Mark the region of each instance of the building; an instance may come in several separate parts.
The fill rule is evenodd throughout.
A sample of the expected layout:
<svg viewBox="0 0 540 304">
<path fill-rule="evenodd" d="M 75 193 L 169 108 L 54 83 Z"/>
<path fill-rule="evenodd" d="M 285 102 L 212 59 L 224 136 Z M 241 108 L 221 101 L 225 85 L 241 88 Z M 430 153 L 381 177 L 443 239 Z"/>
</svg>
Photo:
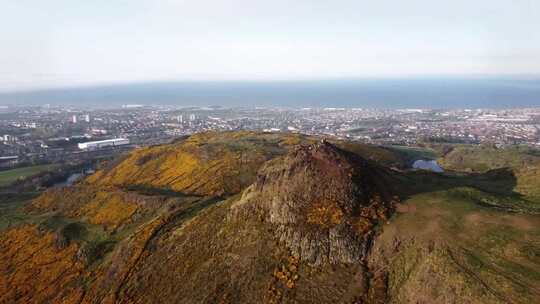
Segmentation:
<svg viewBox="0 0 540 304">
<path fill-rule="evenodd" d="M 73 115 L 72 118 L 72 123 L 77 123 L 77 115 Z"/>
<path fill-rule="evenodd" d="M 99 141 L 95 141 L 79 143 L 78 145 L 79 149 L 84 150 L 94 150 L 103 148 L 108 147 L 121 146 L 129 144 L 129 140 L 124 138 L 117 138 L 115 139 L 111 139 Z"/>
<path fill-rule="evenodd" d="M 0 137 L 0 140 L 4 142 L 5 143 L 9 143 L 18 141 L 16 140 L 18 139 L 14 136 L 7 134 L 2 137 Z"/>
<path fill-rule="evenodd" d="M 84 117 L 85 122 L 89 123 L 91 119 L 90 120 L 90 115 L 88 114 L 87 113 Z"/>
<path fill-rule="evenodd" d="M 0 167 L 4 168 L 7 167 L 11 167 L 17 164 L 19 160 L 18 157 L 19 156 L 4 156 L 0 157 Z"/>
<path fill-rule="evenodd" d="M 91 134 L 96 135 L 105 135 L 109 132 L 105 129 L 93 128 L 91 130 Z"/>
</svg>

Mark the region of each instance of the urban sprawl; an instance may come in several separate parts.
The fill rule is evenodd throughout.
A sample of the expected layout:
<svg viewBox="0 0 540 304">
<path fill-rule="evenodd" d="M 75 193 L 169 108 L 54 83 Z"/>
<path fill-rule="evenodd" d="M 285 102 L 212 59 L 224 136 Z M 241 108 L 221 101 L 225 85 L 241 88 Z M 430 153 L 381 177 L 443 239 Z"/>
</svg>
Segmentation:
<svg viewBox="0 0 540 304">
<path fill-rule="evenodd" d="M 350 139 L 372 144 L 413 146 L 423 142 L 458 143 L 480 144 L 487 143 L 499 146 L 512 145 L 526 145 L 532 147 L 540 147 L 540 108 L 495 110 L 483 109 L 438 110 L 426 109 L 380 109 L 346 108 L 262 108 L 186 107 L 127 105 L 114 109 L 85 109 L 73 107 L 46 106 L 0 106 L 0 167 L 12 166 L 22 162 L 51 162 L 86 159 L 115 153 L 140 146 L 166 143 L 183 136 L 199 132 L 214 131 L 251 130 L 263 132 L 290 132 Z"/>
</svg>

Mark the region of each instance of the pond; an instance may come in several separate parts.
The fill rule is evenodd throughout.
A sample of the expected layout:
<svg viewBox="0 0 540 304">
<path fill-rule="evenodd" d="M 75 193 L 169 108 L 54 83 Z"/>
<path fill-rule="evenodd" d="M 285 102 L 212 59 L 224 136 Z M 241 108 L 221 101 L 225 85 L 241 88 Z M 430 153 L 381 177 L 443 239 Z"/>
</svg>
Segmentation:
<svg viewBox="0 0 540 304">
<path fill-rule="evenodd" d="M 415 161 L 412 166 L 415 169 L 428 170 L 434 172 L 444 172 L 443 168 L 434 160 L 425 160 L 421 159 Z"/>
<path fill-rule="evenodd" d="M 73 173 L 64 181 L 56 184 L 53 186 L 61 187 L 65 187 L 73 185 L 74 183 L 83 177 L 84 177 L 84 174 L 82 173 Z"/>
</svg>

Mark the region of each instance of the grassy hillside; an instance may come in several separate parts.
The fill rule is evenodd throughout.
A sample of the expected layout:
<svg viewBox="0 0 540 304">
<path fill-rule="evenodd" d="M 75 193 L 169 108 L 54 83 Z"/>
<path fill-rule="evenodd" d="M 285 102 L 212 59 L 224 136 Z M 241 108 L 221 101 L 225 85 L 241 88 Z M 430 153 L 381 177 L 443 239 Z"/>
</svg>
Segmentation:
<svg viewBox="0 0 540 304">
<path fill-rule="evenodd" d="M 439 159 L 439 163 L 444 167 L 450 170 L 476 172 L 483 172 L 494 169 L 507 167 L 516 168 L 521 168 L 531 166 L 538 166 L 540 163 L 540 156 L 525 148 L 518 147 L 496 148 L 492 146 L 482 145 L 457 145 L 448 153 L 443 157 Z"/>
<path fill-rule="evenodd" d="M 401 146 L 387 146 L 385 147 L 396 155 L 399 155 L 403 162 L 410 166 L 411 166 L 413 162 L 419 159 L 437 159 L 437 153 L 435 150 L 428 148 L 415 147 Z"/>
<path fill-rule="evenodd" d="M 491 146 L 457 146 L 450 152 L 437 160 L 445 169 L 466 172 L 470 172 L 483 173 L 494 169 L 493 179 L 498 178 L 496 173 L 498 169 L 506 168 L 512 174 L 515 181 L 513 191 L 523 196 L 527 199 L 535 201 L 540 201 L 540 157 L 537 152 L 528 148 L 522 147 L 495 148 Z"/>
<path fill-rule="evenodd" d="M 293 134 L 266 134 L 247 132 L 198 134 L 173 144 L 138 149 L 103 167 L 83 182 L 71 187 L 50 189 L 37 197 L 1 197 L 0 205 L 0 303 L 182 303 L 532 303 L 540 297 L 540 201 L 535 155 L 526 154 L 517 162 L 510 152 L 490 150 L 493 161 L 484 161 L 486 170 L 466 170 L 481 153 L 469 147 L 462 147 L 445 161 L 458 172 L 440 173 L 394 170 L 389 167 L 404 168 L 411 159 L 432 151 L 395 149 L 334 140 L 338 148 L 321 144 L 319 138 Z"/>
<path fill-rule="evenodd" d="M 172 145 L 143 148 L 133 152 L 115 167 L 98 171 L 96 174 L 87 179 L 87 183 L 102 186 L 111 186 L 136 188 L 149 190 L 157 189 L 196 195 L 228 195 L 240 192 L 245 187 L 252 183 L 259 167 L 268 160 L 286 153 L 291 147 L 301 144 L 308 144 L 316 142 L 321 139 L 297 134 L 270 134 L 250 132 L 229 132 L 227 133 L 204 133 L 194 135 L 185 140 Z M 398 154 L 383 148 L 356 143 L 344 142 L 336 142 L 342 147 L 367 158 L 388 165 L 401 165 L 401 159 Z"/>
<path fill-rule="evenodd" d="M 0 194 L 0 232 L 4 230 L 20 224 L 33 221 L 33 217 L 27 213 L 23 210 L 25 205 L 27 204 L 33 199 L 39 195 L 39 193 L 8 194 Z"/>
<path fill-rule="evenodd" d="M 179 192 L 200 195 L 220 195 L 236 193 L 251 182 L 259 166 L 267 160 L 277 155 L 283 154 L 289 146 L 311 140 L 305 137 L 294 135 L 282 137 L 270 134 L 266 135 L 246 132 L 239 133 L 224 133 L 219 135 L 210 133 L 198 134 L 176 144 L 146 148 L 134 151 L 117 166 L 108 170 L 101 170 L 87 180 L 88 183 L 103 186 L 134 187 L 150 189 L 163 189 Z"/>
<path fill-rule="evenodd" d="M 384 271 L 387 275 L 388 299 L 390 303 L 406 303 L 419 301 L 426 303 L 523 303 L 534 302 L 540 295 L 540 217 L 534 215 L 508 213 L 477 202 L 483 198 L 489 199 L 491 195 L 468 188 L 455 188 L 448 190 L 422 193 L 412 196 L 398 207 L 398 214 L 392 219 L 376 242 L 371 262 L 374 271 Z"/>
</svg>

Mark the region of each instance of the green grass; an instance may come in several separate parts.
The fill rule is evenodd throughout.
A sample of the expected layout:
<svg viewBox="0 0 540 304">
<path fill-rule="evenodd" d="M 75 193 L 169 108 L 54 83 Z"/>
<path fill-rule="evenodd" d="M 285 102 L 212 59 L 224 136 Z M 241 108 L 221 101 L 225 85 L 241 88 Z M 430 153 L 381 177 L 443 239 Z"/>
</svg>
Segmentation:
<svg viewBox="0 0 540 304">
<path fill-rule="evenodd" d="M 24 206 L 39 194 L 38 192 L 25 192 L 27 193 L 13 194 L 0 194 L 0 231 L 24 223 L 34 222 L 36 219 L 36 217 L 27 213 L 22 210 Z"/>
<path fill-rule="evenodd" d="M 48 164 L 46 165 L 40 165 L 18 168 L 4 171 L 0 171 L 0 187 L 8 186 L 18 180 L 23 179 L 28 177 L 45 171 L 49 171 L 54 169 L 59 166 L 55 164 Z"/>
<path fill-rule="evenodd" d="M 104 230 L 102 226 L 96 225 L 70 218 L 55 215 L 42 218 L 38 225 L 41 230 L 50 231 L 56 234 L 58 239 L 64 240 L 66 244 L 73 242 L 78 243 L 81 247 L 83 261 L 88 265 L 90 265 L 103 258 L 103 256 L 113 248 L 116 241 L 109 233 Z"/>
<path fill-rule="evenodd" d="M 389 266 L 390 277 L 389 284 L 393 292 L 398 293 L 402 285 L 409 284 L 410 289 L 425 283 L 421 280 L 429 269 L 444 269 L 440 289 L 448 284 L 457 288 L 462 288 L 474 298 L 479 299 L 487 287 L 502 299 L 515 299 L 517 303 L 524 303 L 535 297 L 534 288 L 540 281 L 540 219 L 536 211 L 537 207 L 516 197 L 492 194 L 468 187 L 450 187 L 438 191 L 418 193 L 409 197 L 404 203 L 408 205 L 414 205 L 414 211 L 402 214 L 397 214 L 391 220 L 391 225 L 387 225 L 382 240 L 390 245 L 398 234 L 405 243 Z M 433 251 L 425 249 L 433 245 Z M 406 243 L 411 239 L 415 241 Z"/>
<path fill-rule="evenodd" d="M 540 164 L 540 159 L 537 152 L 519 147 L 495 148 L 490 146 L 462 145 L 457 145 L 451 152 L 438 160 L 443 167 L 451 170 L 462 171 L 483 172 L 494 169 L 507 167 L 516 168 L 536 165 Z"/>
</svg>

